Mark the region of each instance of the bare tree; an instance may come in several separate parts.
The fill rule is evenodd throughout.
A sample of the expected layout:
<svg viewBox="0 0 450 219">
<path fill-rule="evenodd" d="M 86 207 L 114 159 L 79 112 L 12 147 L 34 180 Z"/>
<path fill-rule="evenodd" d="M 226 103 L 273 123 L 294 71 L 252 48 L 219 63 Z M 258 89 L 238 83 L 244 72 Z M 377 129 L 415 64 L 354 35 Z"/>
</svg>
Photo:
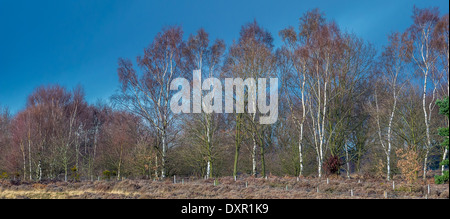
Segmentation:
<svg viewBox="0 0 450 219">
<path fill-rule="evenodd" d="M 309 51 L 304 45 L 300 45 L 302 39 L 298 39 L 297 34 L 292 27 L 283 30 L 279 33 L 283 40 L 284 44 L 283 48 L 277 52 L 278 54 L 278 64 L 280 69 L 285 93 L 290 97 L 286 98 L 291 113 L 290 117 L 294 123 L 298 133 L 299 170 L 299 176 L 303 176 L 303 150 L 304 124 L 306 119 L 307 109 L 306 107 L 307 103 L 306 92 L 307 68 L 307 64 L 309 56 Z M 301 103 L 301 107 L 297 107 L 299 102 Z M 302 115 L 297 115 L 299 111 Z"/>
<path fill-rule="evenodd" d="M 380 101 L 379 92 L 375 88 L 375 106 L 376 110 L 375 115 L 378 132 L 379 141 L 386 155 L 387 180 L 391 180 L 391 158 L 392 146 L 393 124 L 399 98 L 403 88 L 406 82 L 405 78 L 406 62 L 408 58 L 407 50 L 405 44 L 405 35 L 400 35 L 400 33 L 394 33 L 389 36 L 389 45 L 384 50 L 381 56 L 379 65 L 380 83 L 384 90 L 380 93 L 386 93 L 391 95 L 391 98 L 383 98 L 384 100 Z M 381 125 L 381 116 L 387 115 L 388 119 L 387 126 L 387 132 Z M 380 109 L 380 102 L 383 102 L 383 113 Z"/>
<path fill-rule="evenodd" d="M 221 66 L 222 60 L 225 50 L 225 44 L 223 40 L 216 40 L 210 47 L 209 42 L 209 34 L 203 29 L 199 29 L 196 35 L 191 35 L 188 40 L 184 52 L 188 60 L 189 67 L 189 71 L 194 70 L 201 70 L 197 74 L 201 77 L 196 81 L 201 81 L 204 76 L 211 78 L 220 75 L 219 70 Z M 206 178 L 212 177 L 213 173 L 212 169 L 213 167 L 213 149 L 217 142 L 215 138 L 219 129 L 218 122 L 220 115 L 215 112 L 206 112 L 200 109 L 200 113 L 196 112 L 197 103 L 193 104 L 194 115 L 192 113 L 185 123 L 191 123 L 188 129 L 194 129 L 196 130 L 194 135 L 204 149 L 202 153 L 206 162 Z M 202 101 L 201 105 L 203 109 L 206 109 L 205 101 Z M 204 96 L 202 91 L 199 95 Z M 194 78 L 198 75 L 194 74 Z M 218 100 L 213 100 L 217 103 Z M 214 91 L 210 91 L 211 94 Z M 214 88 L 214 83 L 212 85 Z"/>
<path fill-rule="evenodd" d="M 161 177 L 166 178 L 166 155 L 168 147 L 168 133 L 173 123 L 173 115 L 169 105 L 172 94 L 170 87 L 171 81 L 183 74 L 183 58 L 182 51 L 183 43 L 182 38 L 183 32 L 181 27 L 176 26 L 166 28 L 154 38 L 153 42 L 144 51 L 144 56 L 136 58 L 141 71 L 140 74 L 136 72 L 131 61 L 126 59 L 119 59 L 118 75 L 121 83 L 122 93 L 114 98 L 115 102 L 119 104 L 126 109 L 140 116 L 152 127 L 157 131 L 161 146 L 158 149 L 161 159 Z"/>
<path fill-rule="evenodd" d="M 330 150 L 331 156 L 345 157 L 346 169 L 347 177 L 350 178 L 350 164 L 354 156 L 352 151 L 356 149 L 351 140 L 351 136 L 355 133 L 355 130 L 360 129 L 366 118 L 363 116 L 356 115 L 356 112 L 361 114 L 362 103 L 366 101 L 371 88 L 370 86 L 366 86 L 368 81 L 373 78 L 372 70 L 375 51 L 371 44 L 367 43 L 362 39 L 353 34 L 343 33 L 341 37 L 340 50 L 340 54 L 333 66 L 334 69 L 330 83 L 331 96 L 329 106 L 328 114 L 327 137 Z"/>
<path fill-rule="evenodd" d="M 9 157 L 13 155 L 10 145 L 12 140 L 12 118 L 10 113 L 9 112 L 8 108 L 4 108 L 0 105 L 0 154 L 9 154 Z M 7 171 L 9 165 L 7 164 L 11 161 L 9 158 L 8 160 L 6 156 L 0 156 L 0 174 L 2 174 Z"/>
<path fill-rule="evenodd" d="M 409 27 L 408 32 L 410 38 L 409 45 L 409 51 L 413 61 L 418 69 L 420 75 L 423 79 L 423 86 L 422 105 L 427 139 L 425 145 L 425 153 L 423 169 L 423 179 L 427 178 L 426 177 L 428 161 L 428 157 L 431 149 L 431 140 L 430 125 L 432 118 L 431 119 L 432 112 L 436 105 L 435 102 L 437 99 L 437 81 L 441 80 L 437 73 L 436 68 L 437 54 L 436 50 L 432 47 L 433 39 L 433 32 L 435 27 L 439 20 L 439 12 L 437 8 L 425 9 L 421 9 L 414 7 L 413 16 L 414 23 Z M 432 89 L 432 100 L 427 103 L 427 92 Z"/>
<path fill-rule="evenodd" d="M 271 34 L 266 30 L 261 27 L 260 27 L 256 21 L 245 25 L 241 28 L 239 41 L 231 45 L 225 65 L 225 73 L 235 78 L 253 79 L 268 78 L 275 74 L 275 66 L 276 60 L 273 51 L 273 39 Z M 253 144 L 252 151 L 252 175 L 257 176 L 257 148 L 260 147 L 261 167 L 261 171 L 263 178 L 265 175 L 265 167 L 263 138 L 262 134 L 267 125 L 260 125 L 258 119 L 258 106 L 249 101 L 245 103 L 247 110 L 243 118 L 237 117 L 238 121 L 247 121 L 247 126 L 238 127 L 239 129 L 244 128 L 251 134 Z M 256 84 L 249 85 L 244 99 L 256 100 Z M 237 148 L 240 143 L 236 138 Z M 236 135 L 238 139 L 240 135 Z"/>
<path fill-rule="evenodd" d="M 340 30 L 334 22 L 327 23 L 323 14 L 317 9 L 306 13 L 300 20 L 300 31 L 299 35 L 302 39 L 309 51 L 307 88 L 309 88 L 308 101 L 308 109 L 310 117 L 310 124 L 309 128 L 312 134 L 314 148 L 317 156 L 318 176 L 322 177 L 322 168 L 324 157 L 328 147 L 325 130 L 326 127 L 328 104 L 330 100 L 330 84 L 333 74 L 333 66 L 336 59 L 341 55 L 341 37 Z"/>
</svg>

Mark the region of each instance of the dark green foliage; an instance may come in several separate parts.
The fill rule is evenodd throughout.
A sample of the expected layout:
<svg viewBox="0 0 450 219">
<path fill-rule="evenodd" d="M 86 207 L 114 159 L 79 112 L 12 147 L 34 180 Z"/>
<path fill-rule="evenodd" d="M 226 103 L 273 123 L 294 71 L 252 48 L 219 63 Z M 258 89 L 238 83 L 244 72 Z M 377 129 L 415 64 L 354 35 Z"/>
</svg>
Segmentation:
<svg viewBox="0 0 450 219">
<path fill-rule="evenodd" d="M 448 119 L 449 115 L 449 98 L 447 97 L 442 100 L 437 100 L 437 104 L 439 107 L 440 114 L 447 116 Z M 444 137 L 446 139 L 440 144 L 448 149 L 449 149 L 449 127 L 444 127 L 439 129 L 439 135 Z M 449 181 L 449 171 L 447 170 L 448 171 L 444 171 L 443 175 L 439 176 L 435 176 L 435 183 L 437 184 L 441 184 L 445 183 Z M 448 166 L 449 162 L 448 158 L 442 162 L 441 161 L 441 165 Z"/>
<path fill-rule="evenodd" d="M 112 174 L 109 170 L 105 170 L 104 172 L 103 170 L 103 179 L 110 180 L 112 175 Z"/>
<path fill-rule="evenodd" d="M 0 175 L 0 179 L 8 179 L 8 174 L 6 172 L 2 172 Z"/>
<path fill-rule="evenodd" d="M 444 98 L 443 100 L 439 100 L 437 101 L 437 105 L 438 105 L 440 109 L 439 110 L 440 114 L 441 114 L 445 116 L 449 117 L 449 97 Z"/>
<path fill-rule="evenodd" d="M 438 176 L 440 175 L 436 175 L 435 178 L 435 183 L 438 184 L 443 184 L 447 182 L 449 182 L 449 171 L 447 170 L 448 171 L 444 171 L 444 175 Z M 448 161 L 447 164 L 448 166 Z"/>
</svg>

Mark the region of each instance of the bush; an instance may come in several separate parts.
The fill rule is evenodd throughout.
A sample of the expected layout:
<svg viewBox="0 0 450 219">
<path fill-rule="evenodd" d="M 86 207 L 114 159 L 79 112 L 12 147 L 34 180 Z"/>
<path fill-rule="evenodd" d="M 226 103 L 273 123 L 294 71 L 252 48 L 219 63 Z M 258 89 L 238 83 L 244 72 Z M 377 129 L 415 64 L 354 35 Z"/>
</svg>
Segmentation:
<svg viewBox="0 0 450 219">
<path fill-rule="evenodd" d="M 421 166 L 419 162 L 419 154 L 414 150 L 412 148 L 404 149 L 398 149 L 396 152 L 399 159 L 397 163 L 397 165 L 401 172 L 403 177 L 407 180 L 408 183 L 412 183 L 416 182 L 417 179 L 420 171 L 421 170 Z"/>
<path fill-rule="evenodd" d="M 340 169 L 343 164 L 338 156 L 334 155 L 332 155 L 325 160 L 323 165 L 325 170 L 327 173 L 328 174 L 334 174 L 339 175 L 340 173 Z"/>
<path fill-rule="evenodd" d="M 438 184 L 443 184 L 449 182 L 449 172 L 448 170 L 443 172 L 443 175 L 436 175 L 435 178 L 435 183 Z M 447 157 L 447 160 L 444 160 L 444 161 L 439 164 L 441 165 L 447 166 L 449 165 L 449 161 Z"/>
<path fill-rule="evenodd" d="M 75 165 L 74 167 L 71 168 L 71 176 L 72 180 L 76 181 L 80 181 L 80 174 L 79 174 L 77 169 Z"/>
<path fill-rule="evenodd" d="M 102 174 L 103 174 L 103 179 L 110 180 L 112 175 L 112 173 L 108 170 L 104 170 Z"/>
<path fill-rule="evenodd" d="M 438 175 L 435 176 L 435 183 L 438 184 L 443 184 L 447 182 L 449 182 L 449 171 L 444 171 L 444 174 L 440 176 Z"/>
<path fill-rule="evenodd" d="M 440 114 L 449 117 L 449 98 L 447 97 L 442 100 L 437 101 L 437 105 L 439 106 Z M 439 135 L 444 137 L 444 141 L 441 144 L 441 146 L 446 147 L 448 151 L 449 147 L 449 129 L 448 127 L 444 127 L 437 130 L 439 131 Z M 435 176 L 435 183 L 438 184 L 442 184 L 448 182 L 449 182 L 449 172 L 448 170 L 443 172 L 443 175 L 439 176 Z M 447 166 L 449 165 L 449 162 L 448 157 L 447 159 L 443 161 L 440 165 Z"/>
<path fill-rule="evenodd" d="M 8 179 L 8 174 L 6 172 L 2 172 L 0 175 L 0 179 Z"/>
</svg>

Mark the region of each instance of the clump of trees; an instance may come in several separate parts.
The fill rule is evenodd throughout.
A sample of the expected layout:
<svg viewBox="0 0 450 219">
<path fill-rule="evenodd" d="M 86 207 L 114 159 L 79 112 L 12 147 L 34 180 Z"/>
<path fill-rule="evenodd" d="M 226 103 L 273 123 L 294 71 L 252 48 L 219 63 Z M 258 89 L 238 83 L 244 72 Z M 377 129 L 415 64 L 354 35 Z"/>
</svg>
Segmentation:
<svg viewBox="0 0 450 219">
<path fill-rule="evenodd" d="M 211 39 L 206 30 L 200 29 L 185 40 L 181 26 L 166 26 L 134 61 L 120 57 L 118 64 L 120 91 L 111 97 L 110 104 L 102 103 L 90 104 L 85 101 L 83 88 L 77 87 L 72 90 L 56 85 L 38 87 L 28 98 L 25 109 L 12 116 L 6 109 L 0 108 L 0 171 L 2 178 L 13 178 L 25 180 L 81 180 L 139 178 L 163 178 L 173 175 L 196 176 L 205 178 L 246 174 L 256 177 L 269 175 L 316 176 L 321 177 L 326 173 L 351 175 L 356 174 L 381 174 L 388 180 L 398 173 L 413 183 L 421 176 L 425 179 L 430 169 L 439 170 L 445 176 L 445 161 L 448 151 L 448 139 L 444 131 L 436 132 L 439 127 L 448 127 L 448 98 L 446 119 L 440 118 L 436 101 L 448 95 L 448 14 L 440 16 L 438 8 L 413 9 L 412 25 L 405 31 L 390 33 L 388 43 L 378 53 L 373 45 L 353 33 L 341 30 L 338 24 L 330 20 L 318 9 L 310 10 L 300 17 L 298 27 L 286 27 L 278 32 L 282 45 L 276 48 L 273 43 L 274 36 L 255 21 L 243 25 L 235 41 L 227 47 L 222 39 Z M 191 78 L 193 70 L 200 70 L 200 78 L 278 78 L 280 82 L 279 91 L 279 116 L 276 124 L 259 124 L 258 109 L 244 113 L 205 113 L 192 104 L 193 114 L 174 114 L 170 108 L 170 101 L 175 92 L 169 85 L 177 77 Z M 244 109 L 258 108 L 250 102 L 252 93 L 245 91 Z M 208 90 L 191 95 L 209 95 Z"/>
</svg>

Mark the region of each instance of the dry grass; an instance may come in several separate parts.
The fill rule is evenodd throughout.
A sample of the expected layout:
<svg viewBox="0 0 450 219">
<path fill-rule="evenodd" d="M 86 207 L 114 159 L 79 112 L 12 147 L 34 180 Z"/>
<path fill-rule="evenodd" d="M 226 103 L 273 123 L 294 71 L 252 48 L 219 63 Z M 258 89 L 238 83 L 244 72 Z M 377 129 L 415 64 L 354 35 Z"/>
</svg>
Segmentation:
<svg viewBox="0 0 450 219">
<path fill-rule="evenodd" d="M 130 180 L 116 181 L 92 181 L 70 183 L 62 182 L 50 182 L 34 183 L 0 180 L 0 198 L 7 199 L 351 199 L 383 199 L 387 194 L 387 198 L 406 199 L 449 199 L 449 185 L 436 185 L 429 182 L 423 182 L 411 185 L 401 181 L 396 181 L 395 190 L 392 186 L 392 182 L 374 179 L 362 179 L 357 177 L 353 179 L 335 178 L 325 179 L 303 178 L 297 181 L 297 178 L 291 178 L 271 177 L 267 179 L 249 178 L 239 179 L 235 182 L 232 177 L 225 177 L 217 180 L 217 185 L 214 185 L 214 180 L 193 180 L 185 179 L 183 184 L 179 182 L 175 184 L 171 181 Z M 430 194 L 428 194 L 428 183 L 430 183 Z"/>
</svg>

